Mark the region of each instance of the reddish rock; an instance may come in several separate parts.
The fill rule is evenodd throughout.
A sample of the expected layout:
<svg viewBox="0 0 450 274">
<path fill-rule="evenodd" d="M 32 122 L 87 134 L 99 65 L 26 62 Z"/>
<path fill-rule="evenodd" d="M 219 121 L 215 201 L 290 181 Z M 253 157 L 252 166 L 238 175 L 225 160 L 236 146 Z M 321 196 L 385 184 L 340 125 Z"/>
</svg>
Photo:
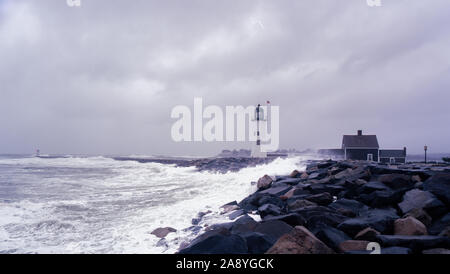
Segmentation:
<svg viewBox="0 0 450 274">
<path fill-rule="evenodd" d="M 297 170 L 295 170 L 291 172 L 289 176 L 292 178 L 296 178 L 300 172 Z"/>
<path fill-rule="evenodd" d="M 283 195 L 279 197 L 283 200 L 286 200 L 292 197 L 293 196 L 296 189 L 295 187 L 291 189 Z"/>
<path fill-rule="evenodd" d="M 421 222 L 426 226 L 430 226 L 432 222 L 432 218 L 422 209 L 418 208 L 419 209 L 414 209 L 409 212 L 405 215 L 404 214 L 404 218 L 409 217 L 413 217 L 420 221 Z"/>
<path fill-rule="evenodd" d="M 267 252 L 267 254 L 332 254 L 335 252 L 327 246 L 321 241 L 314 236 L 309 230 L 302 226 L 296 226 L 292 231 L 282 236 Z"/>
<path fill-rule="evenodd" d="M 356 240 L 362 240 L 371 241 L 375 241 L 377 235 L 381 235 L 379 234 L 381 233 L 376 230 L 369 227 L 368 227 L 359 232 L 355 237 Z"/>
<path fill-rule="evenodd" d="M 411 236 L 418 235 L 427 235 L 427 229 L 423 223 L 413 217 L 410 217 L 412 216 L 401 219 L 399 219 L 395 220 L 394 225 L 394 230 L 395 235 L 407 235 Z"/>
<path fill-rule="evenodd" d="M 295 210 L 310 206 L 317 206 L 317 204 L 313 202 L 306 200 L 302 199 L 298 199 L 288 205 L 288 209 L 291 211 L 295 211 Z"/>
<path fill-rule="evenodd" d="M 393 189 L 398 189 L 411 186 L 412 180 L 411 182 L 411 177 L 410 175 L 402 174 L 384 174 L 379 176 L 378 180 Z"/>
<path fill-rule="evenodd" d="M 415 175 L 411 177 L 412 182 L 416 183 L 421 182 L 421 179 L 419 175 Z"/>
<path fill-rule="evenodd" d="M 155 235 L 156 237 L 163 238 L 167 236 L 167 234 L 171 233 L 172 232 L 176 232 L 177 230 L 173 228 L 169 227 L 161 227 L 152 231 L 151 234 Z"/>
<path fill-rule="evenodd" d="M 239 206 L 237 205 L 226 205 L 222 207 L 222 211 L 221 214 L 225 214 L 233 211 L 239 209 Z"/>
<path fill-rule="evenodd" d="M 369 243 L 369 241 L 357 240 L 346 240 L 348 241 L 341 242 L 339 245 L 339 249 L 343 252 L 355 251 L 359 251 L 366 250 L 367 247 Z"/>
<path fill-rule="evenodd" d="M 340 172 L 335 175 L 334 176 L 335 179 L 339 180 L 344 178 L 345 177 L 349 176 L 351 174 L 352 170 L 351 168 L 347 168 L 347 169 Z"/>
<path fill-rule="evenodd" d="M 257 188 L 260 189 L 264 189 L 269 188 L 273 181 L 273 180 L 270 176 L 266 175 L 265 175 L 259 179 L 257 183 Z"/>
<path fill-rule="evenodd" d="M 305 172 L 304 171 L 300 177 L 302 179 L 308 179 L 309 176 L 308 173 Z"/>
</svg>

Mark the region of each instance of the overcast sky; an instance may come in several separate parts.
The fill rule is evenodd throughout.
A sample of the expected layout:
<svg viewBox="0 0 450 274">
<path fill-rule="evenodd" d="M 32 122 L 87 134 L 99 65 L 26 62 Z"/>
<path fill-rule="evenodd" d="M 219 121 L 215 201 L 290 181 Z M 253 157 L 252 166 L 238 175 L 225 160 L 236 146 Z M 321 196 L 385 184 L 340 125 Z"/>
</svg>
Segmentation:
<svg viewBox="0 0 450 274">
<path fill-rule="evenodd" d="M 157 1 L 81 0 L 81 7 L 69 7 L 64 0 L 0 0 L 0 153 L 31 153 L 37 148 L 46 153 L 212 155 L 225 148 L 246 148 L 245 143 L 174 143 L 169 132 L 175 120 L 169 116 L 174 105 L 192 106 L 194 97 L 202 97 L 204 105 L 252 105 L 270 100 L 272 104 L 280 106 L 280 148 L 339 148 L 343 134 L 352 134 L 361 129 L 368 134 L 377 134 L 381 148 L 401 148 L 406 145 L 410 153 L 421 153 L 426 143 L 432 152 L 450 152 L 450 0 L 382 0 L 383 7 L 369 7 L 364 0 L 304 0 L 280 1 L 202 0 Z"/>
</svg>

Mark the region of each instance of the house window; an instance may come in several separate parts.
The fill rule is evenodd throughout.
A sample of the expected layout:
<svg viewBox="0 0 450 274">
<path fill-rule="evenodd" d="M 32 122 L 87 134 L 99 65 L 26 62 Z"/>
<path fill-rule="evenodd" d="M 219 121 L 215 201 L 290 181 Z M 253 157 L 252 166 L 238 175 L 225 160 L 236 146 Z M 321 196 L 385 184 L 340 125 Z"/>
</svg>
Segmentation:
<svg viewBox="0 0 450 274">
<path fill-rule="evenodd" d="M 373 161 L 373 154 L 367 154 L 367 161 Z"/>
<path fill-rule="evenodd" d="M 395 164 L 395 162 L 396 162 L 394 157 L 390 157 L 390 164 Z"/>
</svg>

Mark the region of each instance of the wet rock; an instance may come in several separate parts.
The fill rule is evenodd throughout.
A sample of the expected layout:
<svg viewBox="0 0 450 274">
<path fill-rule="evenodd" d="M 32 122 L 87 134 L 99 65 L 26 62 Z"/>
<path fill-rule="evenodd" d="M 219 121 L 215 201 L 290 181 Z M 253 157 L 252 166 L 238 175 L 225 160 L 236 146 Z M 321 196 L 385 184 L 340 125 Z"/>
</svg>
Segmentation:
<svg viewBox="0 0 450 274">
<path fill-rule="evenodd" d="M 266 175 L 265 175 L 259 179 L 257 183 L 257 188 L 260 189 L 265 189 L 269 188 L 273 181 L 273 180 L 270 176 Z"/>
<path fill-rule="evenodd" d="M 221 214 L 225 214 L 239 209 L 239 206 L 237 205 L 228 205 L 221 208 L 222 209 Z"/>
<path fill-rule="evenodd" d="M 359 251 L 363 250 L 366 251 L 366 249 L 369 243 L 369 241 L 355 240 L 346 240 L 348 241 L 341 242 L 339 245 L 339 250 L 343 252 L 355 251 Z"/>
<path fill-rule="evenodd" d="M 292 188 L 281 197 L 279 198 L 286 200 L 292 198 L 293 196 L 304 195 L 310 195 L 311 193 L 302 187 L 297 186 Z"/>
<path fill-rule="evenodd" d="M 369 227 L 366 228 L 356 234 L 355 239 L 358 240 L 374 241 L 376 240 L 376 236 L 381 235 L 379 234 L 381 233 L 376 230 Z"/>
<path fill-rule="evenodd" d="M 394 225 L 394 234 L 397 235 L 427 235 L 427 229 L 423 223 L 413 217 L 406 217 L 408 218 L 404 218 L 395 220 Z"/>
<path fill-rule="evenodd" d="M 159 247 L 163 247 L 168 248 L 168 244 L 165 238 L 161 238 L 157 243 L 156 246 Z"/>
<path fill-rule="evenodd" d="M 209 226 L 208 226 L 204 229 L 207 231 L 217 230 L 216 231 L 220 230 L 229 231 L 231 228 L 233 224 L 233 222 L 227 222 L 225 223 L 213 224 Z M 202 227 L 200 226 L 199 226 L 197 227 Z M 194 227 L 193 225 L 192 227 Z"/>
<path fill-rule="evenodd" d="M 344 179 L 346 177 L 350 176 L 350 175 L 352 171 L 351 167 L 346 169 L 334 175 L 334 178 L 338 180 Z"/>
<path fill-rule="evenodd" d="M 389 187 L 393 189 L 410 188 L 414 187 L 414 183 L 411 179 L 411 175 L 401 174 L 385 174 L 378 177 L 378 180 Z"/>
<path fill-rule="evenodd" d="M 268 194 L 277 196 L 282 195 L 288 192 L 292 187 L 293 186 L 289 186 L 285 185 L 286 186 L 274 186 L 260 192 L 262 194 Z"/>
<path fill-rule="evenodd" d="M 290 232 L 293 228 L 293 227 L 282 221 L 276 220 L 267 220 L 269 221 L 264 221 L 258 224 L 256 228 L 255 227 L 254 232 L 260 233 L 268 237 L 268 238 L 272 245 L 283 235 Z"/>
<path fill-rule="evenodd" d="M 276 205 L 280 207 L 283 207 L 284 203 L 280 198 L 280 197 L 274 195 L 261 193 L 257 192 L 247 197 L 240 202 L 239 205 L 240 208 L 247 212 L 251 212 L 258 209 L 261 205 L 270 203 Z"/>
<path fill-rule="evenodd" d="M 342 215 L 333 209 L 321 206 L 311 207 L 305 208 L 295 211 L 305 222 L 305 226 L 312 231 L 318 228 L 326 226 L 337 227 L 337 225 L 341 223 L 349 217 L 347 217 Z"/>
<path fill-rule="evenodd" d="M 228 216 L 230 220 L 233 220 L 239 217 L 240 216 L 245 214 L 244 210 L 238 209 L 240 210 L 236 210 L 230 214 Z"/>
<path fill-rule="evenodd" d="M 323 162 L 318 163 L 317 166 L 320 169 L 329 168 L 336 164 L 338 162 L 330 160 L 329 161 Z"/>
<path fill-rule="evenodd" d="M 281 208 L 275 205 L 271 204 L 266 204 L 258 208 L 258 212 L 262 218 L 263 218 L 268 215 L 277 216 L 281 214 Z"/>
<path fill-rule="evenodd" d="M 286 223 L 292 226 L 304 225 L 306 222 L 304 218 L 300 215 L 296 213 L 290 213 L 288 214 L 276 216 L 267 216 L 262 220 L 267 221 L 281 221 Z"/>
<path fill-rule="evenodd" d="M 389 233 L 393 231 L 393 226 L 394 220 L 398 218 L 395 209 L 373 209 L 368 211 L 361 216 L 356 218 L 349 219 L 339 224 L 337 228 L 343 231 L 351 236 L 355 236 L 359 232 L 365 228 L 370 227 L 382 233 Z"/>
<path fill-rule="evenodd" d="M 253 254 L 264 254 L 273 244 L 273 240 L 267 235 L 261 233 L 255 232 L 250 232 L 240 235 L 243 237 L 247 244 L 248 253 Z"/>
<path fill-rule="evenodd" d="M 319 169 L 321 170 L 317 170 L 317 171 L 310 174 L 309 173 L 308 180 L 314 180 L 312 179 L 318 180 L 322 179 L 326 177 L 327 177 L 328 173 L 328 170 L 324 169 Z"/>
<path fill-rule="evenodd" d="M 241 236 L 233 234 L 228 234 L 216 233 L 212 232 L 207 235 L 202 237 L 201 239 L 195 240 L 187 247 L 179 251 L 179 254 L 244 254 L 248 253 L 247 243 Z"/>
<path fill-rule="evenodd" d="M 284 203 L 279 196 L 271 195 L 264 195 L 259 199 L 257 201 L 257 205 L 260 206 L 264 205 L 265 204 L 270 204 L 275 205 L 281 208 L 282 207 L 284 206 Z"/>
<path fill-rule="evenodd" d="M 443 174 L 438 174 L 434 175 L 427 180 L 423 183 L 423 189 L 432 193 L 440 199 L 448 206 L 450 207 L 450 173 L 441 173 Z"/>
<path fill-rule="evenodd" d="M 433 217 L 441 215 L 447 211 L 445 205 L 440 201 L 431 193 L 427 191 L 417 190 L 419 189 L 414 189 L 405 193 L 403 197 L 403 201 L 400 203 L 398 205 L 404 215 L 414 209 L 423 209 L 429 214 Z"/>
<path fill-rule="evenodd" d="M 428 230 L 430 234 L 434 235 L 438 235 L 448 227 L 450 226 L 450 213 L 447 213 L 447 214 L 436 220 L 431 226 Z"/>
<path fill-rule="evenodd" d="M 290 211 L 294 211 L 303 208 L 313 206 L 317 206 L 317 204 L 313 202 L 309 201 L 305 199 L 297 199 L 299 200 L 294 200 L 289 203 L 288 204 L 288 208 Z"/>
<path fill-rule="evenodd" d="M 201 219 L 202 218 L 194 218 L 191 220 L 191 224 L 194 225 L 198 225 L 200 223 Z"/>
<path fill-rule="evenodd" d="M 362 212 L 366 212 L 368 209 L 368 207 L 359 201 L 342 198 L 333 203 L 328 206 L 338 211 L 340 213 L 346 216 L 353 217 L 355 217 L 359 216 Z"/>
<path fill-rule="evenodd" d="M 294 178 L 296 178 L 302 174 L 297 170 L 293 170 L 290 174 L 289 177 Z"/>
<path fill-rule="evenodd" d="M 258 223 L 254 219 L 247 215 L 243 215 L 245 216 L 242 216 L 230 225 L 228 230 L 232 233 L 235 234 L 251 232 L 253 232 L 258 225 Z"/>
<path fill-rule="evenodd" d="M 284 235 L 268 250 L 267 254 L 330 254 L 334 253 L 331 249 L 318 239 L 308 230 L 304 227 L 300 226 L 296 226 L 291 232 Z"/>
<path fill-rule="evenodd" d="M 344 187 L 336 185 L 322 184 L 315 184 L 305 188 L 308 190 L 313 194 L 320 194 L 326 192 L 330 193 L 332 195 L 336 195 L 342 191 L 346 190 L 345 189 Z"/>
<path fill-rule="evenodd" d="M 417 183 L 422 182 L 422 180 L 420 176 L 418 175 L 413 175 L 412 177 L 411 175 L 411 180 L 413 183 Z"/>
<path fill-rule="evenodd" d="M 156 237 L 163 238 L 167 236 L 167 234 L 171 233 L 172 232 L 176 232 L 177 230 L 173 228 L 169 227 L 161 227 L 152 231 L 151 234 L 155 235 Z"/>
<path fill-rule="evenodd" d="M 314 232 L 315 236 L 322 241 L 328 246 L 338 252 L 340 250 L 339 247 L 340 243 L 351 239 L 348 235 L 341 231 L 335 228 L 329 226 L 325 226 L 318 229 Z"/>
<path fill-rule="evenodd" d="M 377 240 L 381 245 L 386 247 L 395 246 L 407 247 L 413 250 L 413 252 L 418 252 L 425 249 L 438 248 L 450 248 L 450 238 L 445 237 L 425 235 L 415 236 L 393 235 L 377 235 Z"/>
<path fill-rule="evenodd" d="M 372 181 L 365 184 L 361 187 L 361 193 L 367 194 L 371 193 L 375 191 L 386 191 L 391 190 L 391 188 L 380 182 L 376 181 Z"/>
<path fill-rule="evenodd" d="M 442 231 L 438 234 L 439 236 L 450 237 L 450 226 L 447 227 Z"/>
<path fill-rule="evenodd" d="M 293 196 L 286 200 L 286 204 L 288 205 L 293 203 L 298 200 L 306 200 L 304 199 L 308 196 L 310 196 L 310 194 L 305 194 L 303 195 L 297 195 Z"/>
<path fill-rule="evenodd" d="M 194 235 L 196 235 L 202 230 L 202 226 L 194 225 L 195 226 L 191 226 L 183 229 L 182 231 L 184 232 L 188 232 Z"/>
<path fill-rule="evenodd" d="M 198 213 L 196 218 L 193 218 L 191 222 L 193 226 L 194 225 L 198 225 L 205 215 L 206 215 L 212 212 L 212 211 L 209 210 L 205 212 L 200 212 Z"/>
<path fill-rule="evenodd" d="M 404 194 L 404 190 L 392 191 L 394 190 L 386 190 L 382 191 L 375 191 L 369 194 L 363 194 L 357 199 L 372 207 L 380 208 L 387 207 L 393 205 L 394 205 L 400 202 Z"/>
<path fill-rule="evenodd" d="M 409 217 L 413 217 L 420 221 L 421 222 L 427 227 L 431 225 L 432 219 L 423 209 L 419 209 L 417 208 L 410 211 L 406 214 L 405 213 L 404 218 Z"/>
<path fill-rule="evenodd" d="M 450 249 L 440 248 L 436 248 L 434 249 L 430 249 L 424 250 L 423 249 L 422 254 L 450 254 Z"/>
<path fill-rule="evenodd" d="M 311 195 L 311 192 L 306 189 L 302 187 L 301 188 L 297 187 L 296 186 L 293 190 L 293 196 L 304 195 Z"/>
<path fill-rule="evenodd" d="M 300 178 L 304 180 L 308 179 L 309 176 L 308 173 L 304 172 L 300 175 Z"/>
<path fill-rule="evenodd" d="M 411 254 L 412 252 L 412 250 L 408 248 L 402 247 L 389 247 L 387 248 L 382 248 L 381 250 L 381 254 L 391 254 L 404 255 Z"/>
<path fill-rule="evenodd" d="M 257 192 L 256 192 L 243 199 L 242 201 L 238 203 L 239 208 L 243 209 L 247 212 L 250 212 L 257 209 L 259 207 L 258 202 L 261 197 L 261 195 Z"/>
<path fill-rule="evenodd" d="M 294 185 L 296 185 L 304 180 L 300 179 L 301 178 L 285 178 L 287 179 L 280 180 L 275 183 L 277 184 Z"/>
<path fill-rule="evenodd" d="M 350 181 L 355 181 L 359 179 L 368 180 L 370 180 L 371 176 L 370 168 L 367 166 L 358 166 L 357 168 L 350 170 L 348 175 L 345 178 Z"/>
<path fill-rule="evenodd" d="M 233 205 L 237 206 L 239 204 L 235 201 L 231 201 L 233 202 L 230 202 L 221 206 L 220 208 L 224 208 L 228 206 L 235 206 Z"/>
<path fill-rule="evenodd" d="M 326 192 L 322 193 L 305 197 L 305 199 L 312 202 L 322 206 L 326 206 L 330 204 L 333 200 L 333 198 L 330 193 Z"/>
</svg>

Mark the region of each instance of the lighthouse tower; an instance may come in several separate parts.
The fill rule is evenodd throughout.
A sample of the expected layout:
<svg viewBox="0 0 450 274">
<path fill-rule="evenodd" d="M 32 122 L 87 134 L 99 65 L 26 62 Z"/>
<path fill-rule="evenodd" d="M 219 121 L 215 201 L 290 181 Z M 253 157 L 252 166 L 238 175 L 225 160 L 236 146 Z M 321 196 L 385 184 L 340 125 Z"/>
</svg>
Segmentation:
<svg viewBox="0 0 450 274">
<path fill-rule="evenodd" d="M 256 143 L 253 147 L 252 145 L 251 157 L 262 158 L 263 158 L 267 157 L 267 153 L 261 151 L 261 138 L 260 127 L 260 123 L 266 121 L 264 118 L 264 114 L 260 104 L 258 104 L 255 110 L 255 114 L 256 128 Z"/>
</svg>

